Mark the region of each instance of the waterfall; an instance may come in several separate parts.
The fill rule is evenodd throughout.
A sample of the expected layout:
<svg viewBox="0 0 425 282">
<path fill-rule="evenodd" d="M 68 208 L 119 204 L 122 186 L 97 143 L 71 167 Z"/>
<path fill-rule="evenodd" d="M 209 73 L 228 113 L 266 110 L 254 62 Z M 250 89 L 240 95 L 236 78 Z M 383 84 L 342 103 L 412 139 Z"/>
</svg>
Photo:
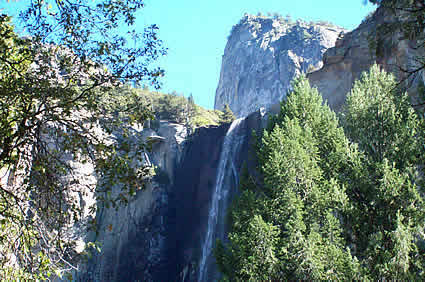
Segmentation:
<svg viewBox="0 0 425 282">
<path fill-rule="evenodd" d="M 244 118 L 234 120 L 228 130 L 224 139 L 217 172 L 215 187 L 213 193 L 209 212 L 207 230 L 204 241 L 202 245 L 202 251 L 199 266 L 199 272 L 198 281 L 201 282 L 210 280 L 208 275 L 210 271 L 209 267 L 213 258 L 212 250 L 214 241 L 218 238 L 223 239 L 224 235 L 224 231 L 217 230 L 219 221 L 219 214 L 221 214 L 220 223 L 224 224 L 224 217 L 227 207 L 227 199 L 232 183 L 226 183 L 226 176 L 228 173 L 232 173 L 237 183 L 238 179 L 238 176 L 234 161 L 239 151 L 240 145 L 242 144 L 244 137 L 239 134 L 240 125 Z"/>
</svg>

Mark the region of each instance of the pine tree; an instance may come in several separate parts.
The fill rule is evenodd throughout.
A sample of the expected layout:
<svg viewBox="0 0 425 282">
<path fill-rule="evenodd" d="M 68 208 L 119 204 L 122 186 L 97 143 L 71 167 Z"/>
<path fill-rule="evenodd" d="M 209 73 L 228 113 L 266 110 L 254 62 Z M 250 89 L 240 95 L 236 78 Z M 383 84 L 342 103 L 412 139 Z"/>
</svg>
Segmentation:
<svg viewBox="0 0 425 282">
<path fill-rule="evenodd" d="M 226 103 L 221 117 L 220 119 L 220 123 L 229 123 L 233 122 L 236 118 L 232 111 L 227 103 Z"/>
<path fill-rule="evenodd" d="M 419 133 L 421 122 L 410 105 L 407 93 L 399 93 L 397 90 L 397 83 L 393 75 L 389 74 L 382 70 L 375 64 L 371 67 L 370 72 L 364 73 L 359 81 L 356 81 L 347 99 L 343 118 L 347 136 L 359 144 L 359 146 L 373 161 L 382 162 L 384 158 L 395 163 L 396 167 L 404 171 L 407 168 L 418 163 L 421 156 L 421 139 L 416 137 Z"/>
<path fill-rule="evenodd" d="M 363 260 L 372 279 L 386 278 L 391 279 L 414 280 L 419 279 L 424 263 L 423 257 L 417 249 L 417 244 L 424 239 L 419 230 L 423 230 L 424 220 L 424 204 L 417 185 L 420 181 L 418 170 L 423 162 L 423 134 L 420 130 L 423 126 L 423 120 L 419 119 L 410 105 L 407 94 L 397 91 L 394 77 L 381 70 L 375 64 L 368 73 L 364 73 L 359 81 L 355 83 L 353 88 L 348 96 L 343 115 L 343 121 L 347 134 L 353 142 L 357 143 L 364 156 L 362 161 L 353 168 L 357 173 L 352 175 L 352 181 L 346 186 L 352 207 L 349 219 L 352 225 L 352 234 L 355 239 L 356 255 Z"/>
<path fill-rule="evenodd" d="M 301 77 L 292 84 L 294 90 L 282 104 L 281 112 L 263 136 L 258 155 L 263 185 L 262 189 L 257 191 L 250 189 L 244 191 L 236 203 L 232 213 L 232 228 L 227 246 L 220 245 L 220 254 L 217 258 L 219 266 L 229 262 L 232 268 L 220 268 L 228 278 L 236 277 L 242 280 L 260 279 L 264 273 L 269 274 L 268 279 L 283 280 L 293 279 L 310 280 L 355 279 L 359 266 L 346 247 L 341 225 L 336 216 L 345 212 L 347 198 L 342 186 L 330 171 L 330 167 L 341 167 L 350 148 L 341 128 L 338 127 L 336 116 L 326 105 L 322 105 L 322 100 L 316 89 L 311 88 L 305 77 Z M 269 238 L 267 249 L 274 254 L 268 256 L 269 262 L 267 270 L 259 266 L 266 260 L 255 255 L 249 242 L 255 241 L 255 236 L 251 235 L 251 220 L 259 215 L 264 222 L 263 229 L 271 231 L 276 227 L 276 232 Z M 325 263 L 332 260 L 332 264 Z M 275 242 L 274 236 L 278 236 Z"/>
<path fill-rule="evenodd" d="M 194 99 L 192 93 L 191 93 L 187 99 L 187 110 L 186 114 L 187 118 L 186 117 L 186 122 L 188 126 L 191 126 L 193 117 L 195 116 L 196 112 L 196 105 L 194 101 Z"/>
</svg>

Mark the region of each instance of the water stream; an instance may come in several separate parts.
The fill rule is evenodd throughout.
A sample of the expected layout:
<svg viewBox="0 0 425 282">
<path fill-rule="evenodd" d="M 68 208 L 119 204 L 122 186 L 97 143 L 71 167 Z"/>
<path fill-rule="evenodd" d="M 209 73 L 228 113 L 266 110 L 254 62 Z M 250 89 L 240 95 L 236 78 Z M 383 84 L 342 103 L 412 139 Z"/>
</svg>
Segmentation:
<svg viewBox="0 0 425 282">
<path fill-rule="evenodd" d="M 237 183 L 238 179 L 238 174 L 234 162 L 244 138 L 240 133 L 240 126 L 243 119 L 234 120 L 228 130 L 224 139 L 218 168 L 215 186 L 212 197 L 208 220 L 207 230 L 204 241 L 202 245 L 202 252 L 199 265 L 199 274 L 198 281 L 201 282 L 214 280 L 214 274 L 211 274 L 213 266 L 215 267 L 212 254 L 213 244 L 217 238 L 223 239 L 224 235 L 224 228 L 218 228 L 218 224 L 224 224 L 224 217 L 227 207 L 227 199 L 230 189 L 233 184 L 226 182 L 226 174 L 231 173 Z"/>
</svg>

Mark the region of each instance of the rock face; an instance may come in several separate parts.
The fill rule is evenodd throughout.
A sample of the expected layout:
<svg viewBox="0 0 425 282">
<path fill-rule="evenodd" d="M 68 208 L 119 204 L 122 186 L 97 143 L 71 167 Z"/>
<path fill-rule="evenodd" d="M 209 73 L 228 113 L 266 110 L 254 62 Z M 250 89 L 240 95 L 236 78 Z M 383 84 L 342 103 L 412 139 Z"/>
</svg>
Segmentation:
<svg viewBox="0 0 425 282">
<path fill-rule="evenodd" d="M 145 189 L 138 192 L 128 205 L 117 208 L 119 209 L 98 207 L 97 216 L 98 235 L 92 234 L 87 239 L 101 243 L 101 253 L 97 253 L 86 263 L 81 263 L 79 272 L 74 274 L 75 281 L 195 281 L 197 276 L 197 263 L 199 259 L 201 246 L 206 227 L 210 203 L 213 192 L 222 143 L 229 124 L 217 127 L 199 128 L 188 139 L 186 129 L 183 125 L 162 122 L 157 130 L 146 129 L 134 132 L 129 143 L 147 140 L 153 142 L 152 151 L 148 153 L 147 160 L 157 167 L 155 180 Z"/>
<path fill-rule="evenodd" d="M 159 128 L 155 130 L 149 129 L 139 130 L 135 127 L 131 136 L 125 141 L 131 144 L 148 141 L 152 143 L 152 151 L 147 154 L 146 158 L 148 162 L 157 167 L 155 179 L 144 190 L 138 191 L 135 197 L 131 199 L 128 205 L 121 206 L 117 209 L 98 206 L 97 215 L 97 226 L 98 234 L 90 234 L 88 240 L 93 241 L 101 243 L 101 253 L 95 253 L 88 263 L 80 265 L 81 270 L 76 275 L 75 281 L 135 281 L 142 278 L 143 281 L 157 281 L 156 277 L 162 275 L 164 268 L 167 264 L 166 260 L 168 232 L 166 222 L 166 217 L 168 212 L 169 196 L 173 178 L 183 153 L 184 143 L 186 136 L 186 128 L 182 125 L 165 122 L 161 122 Z"/>
<path fill-rule="evenodd" d="M 156 166 L 157 175 L 154 180 L 146 189 L 139 191 L 129 204 L 118 209 L 98 207 L 97 216 L 98 235 L 91 234 L 89 240 L 101 242 L 101 253 L 97 253 L 86 263 L 80 264 L 80 271 L 74 274 L 74 281 L 197 281 L 199 263 L 203 243 L 207 229 L 208 217 L 215 186 L 222 146 L 229 124 L 204 128 L 198 128 L 194 134 L 186 137 L 186 129 L 183 125 L 162 122 L 158 130 L 135 131 L 129 143 L 150 139 L 153 143 L 152 150 L 148 155 L 149 161 Z M 232 160 L 235 169 L 226 171 L 225 181 L 230 186 L 228 196 L 222 200 L 229 203 L 237 191 L 238 173 L 244 163 L 254 169 L 255 160 L 251 151 L 252 130 L 259 131 L 267 125 L 267 118 L 263 112 L 257 111 L 241 121 L 241 147 Z M 220 210 L 220 228 L 225 232 L 225 224 L 226 210 Z M 220 276 L 214 266 L 209 277 L 207 281 L 214 281 Z"/>
<path fill-rule="evenodd" d="M 216 192 L 216 186 L 220 168 L 221 156 L 224 146 L 225 135 L 229 128 L 229 123 L 218 127 L 200 128 L 187 142 L 183 159 L 179 165 L 173 185 L 169 203 L 169 216 L 166 224 L 169 231 L 168 242 L 169 246 L 167 255 L 168 267 L 163 276 L 157 277 L 155 281 L 199 281 L 199 268 L 204 244 L 208 228 L 208 221 L 213 197 Z M 237 192 L 239 172 L 244 164 L 253 169 L 257 163 L 252 150 L 252 131 L 259 133 L 261 129 L 265 127 L 268 119 L 264 111 L 253 113 L 239 123 L 238 138 L 240 143 L 237 150 L 233 152 L 231 160 L 229 159 L 225 168 L 223 179 L 228 191 L 225 196 L 221 197 L 217 214 L 216 231 L 213 236 L 213 243 L 218 239 L 225 240 L 227 210 L 225 209 Z M 207 262 L 211 268 L 201 281 L 217 281 L 220 276 L 216 268 L 212 253 L 209 253 Z"/>
<path fill-rule="evenodd" d="M 227 102 L 237 117 L 244 117 L 262 107 L 267 107 L 280 101 L 286 94 L 290 86 L 290 82 L 298 73 L 320 68 L 322 64 L 322 55 L 326 50 L 334 45 L 336 40 L 344 30 L 328 24 L 316 24 L 299 21 L 293 23 L 287 20 L 277 18 L 275 19 L 246 15 L 232 30 L 223 54 L 220 78 L 215 97 L 215 109 L 223 109 Z"/>
<path fill-rule="evenodd" d="M 196 281 L 198 259 L 200 255 L 201 244 L 206 227 L 210 203 L 216 179 L 217 170 L 224 137 L 227 131 L 228 125 L 224 125 L 219 127 L 199 128 L 186 144 L 184 157 L 178 167 L 171 193 L 169 208 L 167 227 L 170 232 L 168 238 L 169 246 L 167 254 L 168 267 L 161 277 L 157 277 L 156 281 Z"/>
<path fill-rule="evenodd" d="M 363 22 L 355 29 L 336 41 L 335 47 L 328 49 L 323 56 L 323 67 L 319 70 L 308 74 L 309 81 L 312 85 L 317 87 L 319 91 L 329 104 L 335 110 L 340 110 L 345 100 L 346 95 L 350 90 L 355 80 L 359 78 L 362 72 L 366 71 L 376 62 L 386 70 L 393 73 L 400 79 L 406 78 L 406 73 L 399 69 L 414 69 L 418 67 L 418 63 L 417 59 L 424 56 L 425 51 L 423 45 L 419 47 L 419 41 L 412 39 L 403 39 L 404 37 L 399 31 L 391 30 L 391 34 L 381 34 L 377 33 L 380 24 L 394 22 L 401 16 L 383 8 L 378 8 L 372 16 Z M 405 82 L 408 87 L 417 86 L 419 81 L 424 81 L 424 72 L 422 71 L 415 76 L 410 76 Z"/>
</svg>

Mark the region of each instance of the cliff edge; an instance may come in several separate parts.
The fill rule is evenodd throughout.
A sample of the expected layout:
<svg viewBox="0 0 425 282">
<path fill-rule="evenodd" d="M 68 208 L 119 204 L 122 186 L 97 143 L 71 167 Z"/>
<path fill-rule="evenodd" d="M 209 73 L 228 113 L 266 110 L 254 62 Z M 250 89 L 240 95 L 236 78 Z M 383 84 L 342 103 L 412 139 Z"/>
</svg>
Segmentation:
<svg viewBox="0 0 425 282">
<path fill-rule="evenodd" d="M 322 56 L 327 49 L 334 46 L 336 40 L 346 31 L 329 23 L 309 23 L 299 20 L 295 22 L 280 17 L 270 18 L 259 16 L 245 15 L 238 24 L 233 27 L 224 51 L 220 76 L 215 98 L 215 109 L 222 110 L 227 103 L 237 117 L 244 117 L 262 107 L 268 107 L 282 100 L 290 87 L 290 81 L 299 73 L 319 69 L 322 65 Z"/>
</svg>

